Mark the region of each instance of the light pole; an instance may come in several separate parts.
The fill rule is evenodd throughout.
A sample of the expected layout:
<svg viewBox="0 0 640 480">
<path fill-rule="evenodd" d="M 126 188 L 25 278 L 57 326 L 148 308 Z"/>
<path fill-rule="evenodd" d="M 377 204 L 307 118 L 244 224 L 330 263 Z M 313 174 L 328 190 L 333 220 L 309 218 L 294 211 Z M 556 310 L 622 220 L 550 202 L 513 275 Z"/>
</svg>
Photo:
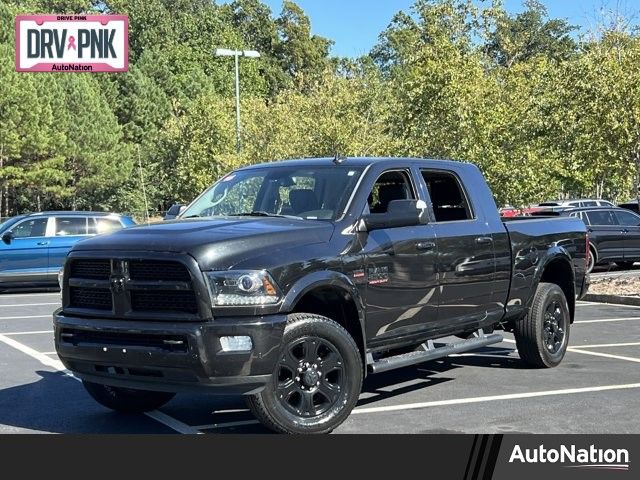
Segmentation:
<svg viewBox="0 0 640 480">
<path fill-rule="evenodd" d="M 236 131 L 237 141 L 236 145 L 238 155 L 241 149 L 241 136 L 240 129 L 241 131 L 240 112 L 240 99 L 239 76 L 239 57 L 242 56 L 252 58 L 260 58 L 260 53 L 254 50 L 234 50 L 222 48 L 216 48 L 215 53 L 216 56 L 233 56 L 235 60 L 235 82 L 236 104 Z"/>
</svg>

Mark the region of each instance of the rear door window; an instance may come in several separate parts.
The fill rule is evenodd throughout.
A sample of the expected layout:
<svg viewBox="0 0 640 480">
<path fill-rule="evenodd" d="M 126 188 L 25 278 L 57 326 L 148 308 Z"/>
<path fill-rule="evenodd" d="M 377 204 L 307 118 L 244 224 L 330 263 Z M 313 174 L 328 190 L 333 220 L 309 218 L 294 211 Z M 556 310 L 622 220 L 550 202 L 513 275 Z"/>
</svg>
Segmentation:
<svg viewBox="0 0 640 480">
<path fill-rule="evenodd" d="M 422 175 L 428 189 L 437 222 L 446 222 L 453 221 L 470 220 L 474 218 L 473 212 L 467 196 L 457 176 L 449 172 L 437 171 L 421 170 Z"/>
<path fill-rule="evenodd" d="M 88 233 L 91 235 L 109 233 L 123 228 L 121 223 L 117 219 L 111 218 L 89 218 Z"/>
<path fill-rule="evenodd" d="M 616 211 L 615 214 L 617 218 L 620 225 L 627 226 L 640 226 L 640 216 L 636 215 L 630 212 Z"/>
<path fill-rule="evenodd" d="M 617 220 L 614 216 L 611 211 L 607 210 L 594 210 L 586 212 L 590 224 L 594 226 L 613 226 L 618 225 Z"/>
<path fill-rule="evenodd" d="M 55 236 L 66 236 L 87 235 L 87 217 L 77 217 L 56 217 L 56 223 Z"/>
<path fill-rule="evenodd" d="M 588 207 L 598 206 L 598 202 L 596 201 L 585 201 L 581 203 L 583 203 L 583 206 Z"/>
</svg>

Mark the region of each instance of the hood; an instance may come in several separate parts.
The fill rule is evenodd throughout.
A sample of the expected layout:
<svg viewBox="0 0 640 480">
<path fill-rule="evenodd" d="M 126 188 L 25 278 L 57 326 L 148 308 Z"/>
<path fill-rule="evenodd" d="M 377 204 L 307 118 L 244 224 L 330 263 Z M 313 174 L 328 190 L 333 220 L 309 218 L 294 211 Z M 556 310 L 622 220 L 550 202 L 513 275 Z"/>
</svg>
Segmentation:
<svg viewBox="0 0 640 480">
<path fill-rule="evenodd" d="M 79 242 L 73 247 L 73 251 L 146 251 L 186 253 L 195 258 L 202 269 L 217 268 L 228 268 L 241 261 L 266 253 L 269 249 L 274 250 L 298 245 L 302 246 L 315 243 L 328 242 L 333 232 L 334 226 L 331 222 L 273 217 L 224 217 L 220 218 L 177 220 L 144 226 L 134 226 L 106 235 L 101 235 Z"/>
</svg>

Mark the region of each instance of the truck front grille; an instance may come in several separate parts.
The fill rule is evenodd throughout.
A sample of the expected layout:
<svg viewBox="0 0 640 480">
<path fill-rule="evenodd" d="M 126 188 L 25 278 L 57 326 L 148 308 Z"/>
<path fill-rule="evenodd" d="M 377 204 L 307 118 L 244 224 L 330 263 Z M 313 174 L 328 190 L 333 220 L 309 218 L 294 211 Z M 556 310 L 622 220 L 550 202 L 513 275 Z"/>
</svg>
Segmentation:
<svg viewBox="0 0 640 480">
<path fill-rule="evenodd" d="M 198 307 L 196 297 L 194 291 L 131 291 L 131 303 L 133 311 L 160 311 L 185 312 L 193 314 L 197 313 Z"/>
<path fill-rule="evenodd" d="M 108 279 L 111 273 L 111 264 L 110 260 L 106 259 L 95 260 L 91 259 L 76 261 L 71 264 L 70 276 L 76 278 L 101 279 Z"/>
<path fill-rule="evenodd" d="M 175 260 L 78 258 L 70 255 L 67 265 L 68 272 L 65 276 L 65 291 L 63 295 L 64 310 L 66 314 L 94 314 L 102 317 L 131 319 L 170 320 L 182 319 L 193 320 L 200 318 L 200 304 L 191 270 L 183 263 Z"/>
<path fill-rule="evenodd" d="M 188 270 L 182 265 L 178 263 L 169 261 L 131 261 L 129 264 L 129 275 L 132 280 L 155 281 L 190 281 L 190 276 Z"/>
<path fill-rule="evenodd" d="M 70 287 L 70 306 L 77 308 L 95 309 L 102 310 L 112 310 L 112 300 L 111 291 L 102 289 L 82 287 Z"/>
</svg>

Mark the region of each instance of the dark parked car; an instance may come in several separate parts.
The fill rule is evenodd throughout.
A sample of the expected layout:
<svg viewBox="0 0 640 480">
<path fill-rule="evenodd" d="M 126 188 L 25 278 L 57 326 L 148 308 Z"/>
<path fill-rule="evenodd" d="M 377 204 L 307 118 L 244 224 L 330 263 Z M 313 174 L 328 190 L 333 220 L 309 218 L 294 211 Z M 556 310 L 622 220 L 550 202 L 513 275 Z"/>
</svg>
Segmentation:
<svg viewBox="0 0 640 480">
<path fill-rule="evenodd" d="M 615 262 L 619 266 L 625 268 L 631 268 L 635 262 L 640 261 L 640 215 L 627 209 L 619 208 L 596 207 L 592 208 L 569 208 L 562 210 L 537 212 L 536 215 L 546 215 L 551 214 L 581 218 L 587 227 L 590 246 L 590 254 L 588 268 L 589 273 L 595 265 Z"/>
<path fill-rule="evenodd" d="M 635 262 L 640 261 L 640 215 L 623 208 L 605 208 L 591 209 L 586 208 L 566 213 L 567 215 L 581 218 L 586 223 L 590 240 L 590 254 L 589 271 L 597 264 L 613 262 L 624 268 L 631 268 Z"/>
<path fill-rule="evenodd" d="M 76 242 L 97 234 L 111 232 L 135 224 L 131 218 L 125 216 L 107 213 L 95 212 L 63 211 L 59 212 L 45 212 L 14 216 L 0 224 L 0 291 L 11 288 L 54 286 L 58 285 L 58 274 L 70 249 Z"/>
<path fill-rule="evenodd" d="M 627 202 L 618 204 L 618 207 L 626 209 L 631 210 L 637 213 L 640 213 L 639 204 L 637 199 L 635 199 Z"/>
<path fill-rule="evenodd" d="M 62 308 L 54 313 L 56 351 L 66 367 L 82 380 L 91 397 L 111 409 L 130 412 L 157 409 L 181 391 L 247 395 L 249 408 L 265 426 L 283 433 L 327 433 L 344 421 L 357 402 L 365 376 L 501 342 L 503 337 L 493 329 L 513 330 L 522 362 L 537 369 L 558 366 L 566 352 L 577 299 L 586 294 L 586 228 L 579 219 L 559 217 L 501 220 L 491 192 L 478 168 L 471 164 L 436 160 L 355 158 L 351 159 L 307 159 L 250 166 L 227 174 L 192 203 L 178 220 L 124 230 L 76 244 L 64 267 Z M 451 335 L 463 337 L 463 341 L 446 344 L 431 341 Z"/>
</svg>

